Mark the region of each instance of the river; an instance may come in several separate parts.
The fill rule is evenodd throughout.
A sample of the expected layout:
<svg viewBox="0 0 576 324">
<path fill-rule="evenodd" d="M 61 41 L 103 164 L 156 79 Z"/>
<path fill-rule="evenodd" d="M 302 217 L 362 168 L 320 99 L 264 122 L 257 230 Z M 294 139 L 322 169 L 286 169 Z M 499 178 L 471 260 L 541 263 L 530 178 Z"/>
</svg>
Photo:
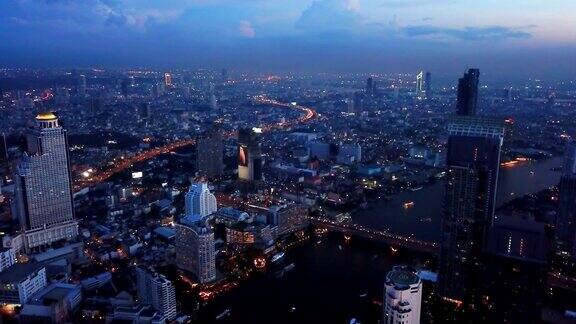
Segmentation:
<svg viewBox="0 0 576 324">
<path fill-rule="evenodd" d="M 200 323 L 349 323 L 353 317 L 364 323 L 376 323 L 380 316 L 384 277 L 393 265 L 421 263 L 432 257 L 401 250 L 398 254 L 392 254 L 387 247 L 353 238 L 349 243 L 337 234 L 322 239 L 321 243 L 311 240 L 285 254 L 285 264 L 294 263 L 296 267 L 281 278 L 277 278 L 270 273 L 256 275 L 233 290 L 218 297 L 200 310 Z M 356 213 L 353 217 L 354 221 L 370 226 L 413 235 L 421 239 L 438 240 L 443 193 L 443 182 L 439 181 L 420 190 L 403 192 L 389 201 L 382 201 L 373 208 Z M 500 205 L 515 197 L 538 191 L 558 183 L 560 173 L 550 169 L 561 165 L 561 157 L 547 160 L 520 164 L 501 170 L 498 185 L 499 189 L 497 201 Z M 230 308 L 230 316 L 220 321 L 215 321 L 215 316 Z M 415 201 L 414 207 L 409 209 L 402 208 L 405 201 Z"/>
<path fill-rule="evenodd" d="M 444 191 L 444 182 L 440 180 L 417 191 L 406 191 L 392 197 L 391 201 L 381 201 L 368 209 L 357 212 L 353 216 L 354 222 L 365 225 L 372 228 L 383 229 L 407 235 L 412 235 L 417 238 L 425 240 L 436 241 L 440 238 L 440 221 L 441 217 Z M 558 184 L 561 172 L 550 170 L 562 165 L 563 158 L 558 157 L 545 160 L 519 163 L 511 167 L 502 167 L 499 174 L 497 193 L 497 207 L 517 197 L 536 192 Z M 404 202 L 414 201 L 414 207 L 404 209 Z"/>
</svg>

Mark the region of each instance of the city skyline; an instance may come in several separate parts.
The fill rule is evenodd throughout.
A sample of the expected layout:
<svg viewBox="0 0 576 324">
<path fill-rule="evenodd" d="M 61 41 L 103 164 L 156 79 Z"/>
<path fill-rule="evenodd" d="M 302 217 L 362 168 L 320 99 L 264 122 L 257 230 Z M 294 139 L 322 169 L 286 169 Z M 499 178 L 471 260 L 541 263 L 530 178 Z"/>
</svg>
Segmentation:
<svg viewBox="0 0 576 324">
<path fill-rule="evenodd" d="M 0 0 L 0 322 L 87 323 L 350 323 L 412 324 L 429 323 L 572 323 L 576 316 L 576 2 L 568 0 L 150 0 Z"/>
</svg>

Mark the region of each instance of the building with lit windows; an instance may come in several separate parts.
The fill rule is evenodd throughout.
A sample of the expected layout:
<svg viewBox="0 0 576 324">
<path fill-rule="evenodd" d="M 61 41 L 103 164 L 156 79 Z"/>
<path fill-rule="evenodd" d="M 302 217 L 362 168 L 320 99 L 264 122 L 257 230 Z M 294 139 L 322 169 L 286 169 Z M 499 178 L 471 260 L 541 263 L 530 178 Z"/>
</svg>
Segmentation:
<svg viewBox="0 0 576 324">
<path fill-rule="evenodd" d="M 0 273 L 0 304 L 19 305 L 24 304 L 37 292 L 47 286 L 47 281 L 46 270 L 42 263 L 32 262 L 25 263 L 17 263 Z"/>
<path fill-rule="evenodd" d="M 421 306 L 422 296 L 422 282 L 415 272 L 406 267 L 396 266 L 387 274 L 384 287 L 383 323 L 390 324 L 416 324 L 420 323 Z"/>
<path fill-rule="evenodd" d="M 559 188 L 559 213 L 556 225 L 556 234 L 559 250 L 576 258 L 576 142 L 571 142 L 566 146 L 565 160 L 563 170 L 563 174 L 560 181 Z"/>
<path fill-rule="evenodd" d="M 210 178 L 222 175 L 224 170 L 223 153 L 224 150 L 222 134 L 216 129 L 212 129 L 197 138 L 197 170 L 200 175 Z"/>
<path fill-rule="evenodd" d="M 167 319 L 171 320 L 175 318 L 177 314 L 177 308 L 175 288 L 173 283 L 164 276 L 150 269 L 141 266 L 136 268 L 137 280 L 137 291 L 140 302 L 150 305 L 155 309 L 161 312 Z"/>
<path fill-rule="evenodd" d="M 169 73 L 165 73 L 164 76 L 164 84 L 167 88 L 168 87 L 172 86 L 172 75 Z"/>
<path fill-rule="evenodd" d="M 16 263 L 16 258 L 15 254 L 13 250 L 9 248 L 0 248 L 0 273 L 14 264 Z"/>
<path fill-rule="evenodd" d="M 215 258 L 215 248 L 214 233 L 208 228 L 204 222 L 195 220 L 190 217 L 183 217 L 176 226 L 176 235 L 175 239 L 176 253 L 176 262 L 178 267 L 195 275 L 200 283 L 206 283 L 216 279 Z"/>
<path fill-rule="evenodd" d="M 75 219 L 72 194 L 68 144 L 66 131 L 60 126 L 57 116 L 50 112 L 39 114 L 36 118 L 36 126 L 27 137 L 27 148 L 18 166 L 14 177 L 15 181 L 15 191 L 14 210 L 24 234 L 24 245 L 28 252 L 37 247 L 46 246 L 58 241 L 74 239 L 78 234 L 78 225 Z"/>
<path fill-rule="evenodd" d="M 259 140 L 261 130 L 257 129 L 240 129 L 238 135 L 238 176 L 240 180 L 249 181 L 255 181 L 262 180 L 262 163 L 261 150 Z"/>
<path fill-rule="evenodd" d="M 448 125 L 449 136 L 447 146 L 447 157 L 446 186 L 444 202 L 444 212 L 442 220 L 439 281 L 439 294 L 446 300 L 472 304 L 480 302 L 480 296 L 477 289 L 478 282 L 482 272 L 482 259 L 487 240 L 487 233 L 494 220 L 498 176 L 500 164 L 500 155 L 504 133 L 504 124 L 500 121 L 477 117 L 460 116 L 454 118 Z"/>
<path fill-rule="evenodd" d="M 204 182 L 198 182 L 192 184 L 187 193 L 185 197 L 185 210 L 186 216 L 191 217 L 196 217 L 198 220 L 205 216 L 209 215 L 217 211 L 217 203 L 215 195 L 211 193 L 208 187 L 208 184 Z"/>
</svg>

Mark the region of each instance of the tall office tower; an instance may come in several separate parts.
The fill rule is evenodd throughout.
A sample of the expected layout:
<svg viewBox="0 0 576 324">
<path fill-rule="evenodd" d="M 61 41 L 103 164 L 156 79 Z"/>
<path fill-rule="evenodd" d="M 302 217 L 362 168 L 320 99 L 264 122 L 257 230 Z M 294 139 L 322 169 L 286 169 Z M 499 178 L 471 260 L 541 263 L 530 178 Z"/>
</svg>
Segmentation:
<svg viewBox="0 0 576 324">
<path fill-rule="evenodd" d="M 6 139 L 6 137 L 4 133 L 0 133 L 0 163 L 4 162 L 8 160 L 8 149 Z"/>
<path fill-rule="evenodd" d="M 170 73 L 165 73 L 164 76 L 164 84 L 167 88 L 168 87 L 172 86 L 172 77 Z"/>
<path fill-rule="evenodd" d="M 136 268 L 137 282 L 137 291 L 140 302 L 150 305 L 155 309 L 161 312 L 167 319 L 171 320 L 175 318 L 177 314 L 177 309 L 176 296 L 174 284 L 163 275 L 159 274 L 151 269 L 140 266 Z"/>
<path fill-rule="evenodd" d="M 472 304 L 478 302 L 477 284 L 478 276 L 482 269 L 482 255 L 486 242 L 487 230 L 494 220 L 494 216 L 498 174 L 505 127 L 503 121 L 477 117 L 457 116 L 449 122 L 448 128 L 446 189 L 444 201 L 444 214 L 442 220 L 442 231 L 439 281 L 439 294 L 447 300 Z"/>
<path fill-rule="evenodd" d="M 422 296 L 422 282 L 415 272 L 406 267 L 396 266 L 386 276 L 384 291 L 384 300 L 383 323 L 390 324 L 416 324 L 420 323 L 421 304 Z"/>
<path fill-rule="evenodd" d="M 251 181 L 257 181 L 262 180 L 262 163 L 261 150 L 259 140 L 260 129 L 255 128 L 253 129 L 240 129 L 238 135 L 238 175 L 240 180 Z"/>
<path fill-rule="evenodd" d="M 217 211 L 217 203 L 215 195 L 211 193 L 208 187 L 208 184 L 204 182 L 198 182 L 191 185 L 188 192 L 185 197 L 185 212 L 186 216 L 193 217 L 197 217 L 198 220 L 213 213 Z"/>
<path fill-rule="evenodd" d="M 217 99 L 215 94 L 213 93 L 212 92 L 210 99 L 210 109 L 213 111 L 218 111 L 219 108 Z"/>
<path fill-rule="evenodd" d="M 475 116 L 477 109 L 478 94 L 479 76 L 480 74 L 479 69 L 469 69 L 467 73 L 465 73 L 463 77 L 459 79 L 458 85 L 457 102 L 457 114 L 463 116 Z"/>
<path fill-rule="evenodd" d="M 556 234 L 558 241 L 558 249 L 569 254 L 576 259 L 576 143 L 572 142 L 567 145 L 565 156 L 565 161 L 559 187 L 559 214 L 556 225 Z"/>
<path fill-rule="evenodd" d="M 152 89 L 153 95 L 156 98 L 161 96 L 164 95 L 165 91 L 166 91 L 166 87 L 164 83 L 158 83 L 154 85 Z"/>
<path fill-rule="evenodd" d="M 126 97 L 129 95 L 131 87 L 131 82 L 129 78 L 127 77 L 126 77 L 121 80 L 121 92 L 124 97 Z"/>
<path fill-rule="evenodd" d="M 504 89 L 503 94 L 504 99 L 508 102 L 511 102 L 513 99 L 513 89 L 512 87 L 508 87 Z"/>
<path fill-rule="evenodd" d="M 358 114 L 362 113 L 364 106 L 364 101 L 363 94 L 359 91 L 354 93 L 354 108 L 357 114 Z"/>
<path fill-rule="evenodd" d="M 148 102 L 144 102 L 140 104 L 138 108 L 139 112 L 139 119 L 147 119 L 151 117 L 151 112 L 150 105 Z"/>
<path fill-rule="evenodd" d="M 352 99 L 346 99 L 347 108 L 347 112 L 350 113 L 350 114 L 355 113 L 354 100 Z"/>
<path fill-rule="evenodd" d="M 418 73 L 416 77 L 416 94 L 418 98 L 424 98 L 426 94 L 425 93 L 425 85 L 424 72 L 422 71 Z"/>
<path fill-rule="evenodd" d="M 78 225 L 74 217 L 74 208 L 71 187 L 71 179 L 67 138 L 66 131 L 59 125 L 57 116 L 50 112 L 37 114 L 36 120 L 37 126 L 27 137 L 27 150 L 17 168 L 15 176 L 15 212 L 24 233 L 25 245 L 27 252 L 36 247 L 45 246 L 57 241 L 76 238 L 78 231 Z"/>
<path fill-rule="evenodd" d="M 431 99 L 432 97 L 432 89 L 431 91 L 432 83 L 432 76 L 430 72 L 426 72 L 425 75 L 425 96 L 427 99 Z"/>
<path fill-rule="evenodd" d="M 375 83 L 372 77 L 368 77 L 366 83 L 366 93 L 369 95 L 374 95 Z"/>
<path fill-rule="evenodd" d="M 91 97 L 91 98 L 88 102 L 90 113 L 93 115 L 97 115 L 103 112 L 104 112 L 104 100 L 101 98 L 95 97 Z"/>
<path fill-rule="evenodd" d="M 222 134 L 217 128 L 213 128 L 197 138 L 197 167 L 198 173 L 209 178 L 220 176 L 224 172 L 223 151 L 224 151 Z"/>
<path fill-rule="evenodd" d="M 200 221 L 196 221 L 191 217 L 183 217 L 176 226 L 176 236 L 175 240 L 176 252 L 176 261 L 179 268 L 194 274 L 200 283 L 206 283 L 216 279 L 215 256 L 214 233 L 208 228 L 204 222 Z"/>
<path fill-rule="evenodd" d="M 86 94 L 86 79 L 85 75 L 80 75 L 78 76 L 77 85 L 77 94 L 80 96 L 85 96 Z"/>
</svg>

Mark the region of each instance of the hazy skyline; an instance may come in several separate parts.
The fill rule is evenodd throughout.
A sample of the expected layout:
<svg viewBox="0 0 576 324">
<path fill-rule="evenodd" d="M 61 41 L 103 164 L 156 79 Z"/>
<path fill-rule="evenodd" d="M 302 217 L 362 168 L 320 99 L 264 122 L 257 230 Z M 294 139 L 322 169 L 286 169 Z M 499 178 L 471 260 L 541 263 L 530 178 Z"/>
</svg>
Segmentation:
<svg viewBox="0 0 576 324">
<path fill-rule="evenodd" d="M 329 71 L 359 71 L 405 72 L 420 69 L 459 74 L 467 66 L 477 66 L 487 73 L 507 73 L 517 76 L 546 76 L 571 77 L 576 71 L 576 2 L 569 0 L 482 0 L 295 0 L 291 1 L 263 0 L 157 0 L 14 0 L 0 2 L 0 66 L 65 67 L 107 66 L 114 67 L 148 66 L 153 67 L 227 67 L 241 70 L 310 72 Z"/>
</svg>

